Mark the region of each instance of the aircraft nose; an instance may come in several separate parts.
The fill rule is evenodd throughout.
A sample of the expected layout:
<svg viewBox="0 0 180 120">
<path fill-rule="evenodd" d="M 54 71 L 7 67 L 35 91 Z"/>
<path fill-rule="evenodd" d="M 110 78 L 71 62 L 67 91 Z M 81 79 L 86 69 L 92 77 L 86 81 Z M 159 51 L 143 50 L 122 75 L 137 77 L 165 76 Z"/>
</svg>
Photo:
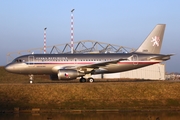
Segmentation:
<svg viewBox="0 0 180 120">
<path fill-rule="evenodd" d="M 5 68 L 6 71 L 11 72 L 13 71 L 13 67 L 10 65 L 6 65 Z"/>
</svg>

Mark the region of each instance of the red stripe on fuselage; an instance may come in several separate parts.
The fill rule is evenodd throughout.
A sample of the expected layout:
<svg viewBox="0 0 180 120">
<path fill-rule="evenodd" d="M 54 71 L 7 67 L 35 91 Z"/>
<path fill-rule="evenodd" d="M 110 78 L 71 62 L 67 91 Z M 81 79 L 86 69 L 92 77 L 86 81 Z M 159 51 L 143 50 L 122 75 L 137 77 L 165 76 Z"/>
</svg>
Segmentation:
<svg viewBox="0 0 180 120">
<path fill-rule="evenodd" d="M 82 64 L 88 65 L 86 64 L 92 65 L 93 64 L 104 63 L 102 62 L 35 62 L 30 64 L 36 64 L 37 65 L 42 64 L 40 65 L 45 64 L 49 65 L 56 64 L 73 64 L 71 65 L 75 64 L 79 64 L 84 65 Z M 121 61 L 116 64 L 134 64 L 132 65 L 137 64 L 143 64 L 141 65 L 146 64 L 150 64 L 148 65 L 153 64 L 159 63 L 159 62 L 145 61 Z"/>
</svg>

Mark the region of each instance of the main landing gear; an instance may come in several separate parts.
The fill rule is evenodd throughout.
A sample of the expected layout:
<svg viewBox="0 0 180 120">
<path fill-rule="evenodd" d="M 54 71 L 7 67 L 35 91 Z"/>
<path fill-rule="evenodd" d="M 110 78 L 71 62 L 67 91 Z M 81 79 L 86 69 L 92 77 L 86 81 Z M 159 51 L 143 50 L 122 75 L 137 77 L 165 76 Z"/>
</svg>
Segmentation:
<svg viewBox="0 0 180 120">
<path fill-rule="evenodd" d="M 80 80 L 81 83 L 86 82 L 86 81 L 92 83 L 94 82 L 94 79 L 92 78 L 91 77 L 86 80 L 86 78 L 81 77 Z"/>
</svg>

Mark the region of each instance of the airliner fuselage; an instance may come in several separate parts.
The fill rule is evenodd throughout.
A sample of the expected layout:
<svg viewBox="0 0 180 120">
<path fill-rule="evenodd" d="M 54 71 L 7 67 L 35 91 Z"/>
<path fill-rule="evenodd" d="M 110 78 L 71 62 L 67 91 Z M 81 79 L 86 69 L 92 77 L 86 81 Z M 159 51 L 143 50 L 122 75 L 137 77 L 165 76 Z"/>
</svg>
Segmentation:
<svg viewBox="0 0 180 120">
<path fill-rule="evenodd" d="M 106 54 L 32 54 L 21 56 L 17 58 L 11 63 L 10 64 L 12 65 L 7 65 L 6 70 L 11 71 L 9 72 L 14 72 L 22 74 L 56 74 L 58 69 L 67 69 L 67 68 L 71 69 L 76 68 L 82 66 L 95 65 L 93 64 L 103 63 L 107 66 L 103 65 L 101 66 L 101 70 L 106 73 L 109 73 L 120 72 L 135 69 L 146 66 L 162 62 L 162 60 L 152 60 L 149 58 L 156 57 L 162 57 L 165 55 L 156 54 L 152 54 L 132 53 L 108 53 Z M 118 61 L 116 62 L 112 62 L 108 63 L 108 61 Z M 93 70 L 99 69 L 97 68 L 93 68 Z M 92 73 L 96 75 L 96 72 Z M 117 60 L 121 59 L 120 60 L 120 61 Z M 168 59 L 170 58 L 165 58 Z"/>
</svg>

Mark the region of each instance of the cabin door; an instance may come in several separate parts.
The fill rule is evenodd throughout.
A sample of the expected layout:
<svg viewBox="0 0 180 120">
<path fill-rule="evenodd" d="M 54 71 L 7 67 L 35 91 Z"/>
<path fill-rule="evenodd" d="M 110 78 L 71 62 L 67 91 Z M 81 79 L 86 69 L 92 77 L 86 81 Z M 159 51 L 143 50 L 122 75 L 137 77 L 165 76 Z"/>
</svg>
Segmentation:
<svg viewBox="0 0 180 120">
<path fill-rule="evenodd" d="M 138 55 L 137 54 L 133 54 L 132 57 L 133 65 L 138 65 Z"/>
<path fill-rule="evenodd" d="M 28 65 L 34 65 L 34 56 L 28 56 Z"/>
</svg>

